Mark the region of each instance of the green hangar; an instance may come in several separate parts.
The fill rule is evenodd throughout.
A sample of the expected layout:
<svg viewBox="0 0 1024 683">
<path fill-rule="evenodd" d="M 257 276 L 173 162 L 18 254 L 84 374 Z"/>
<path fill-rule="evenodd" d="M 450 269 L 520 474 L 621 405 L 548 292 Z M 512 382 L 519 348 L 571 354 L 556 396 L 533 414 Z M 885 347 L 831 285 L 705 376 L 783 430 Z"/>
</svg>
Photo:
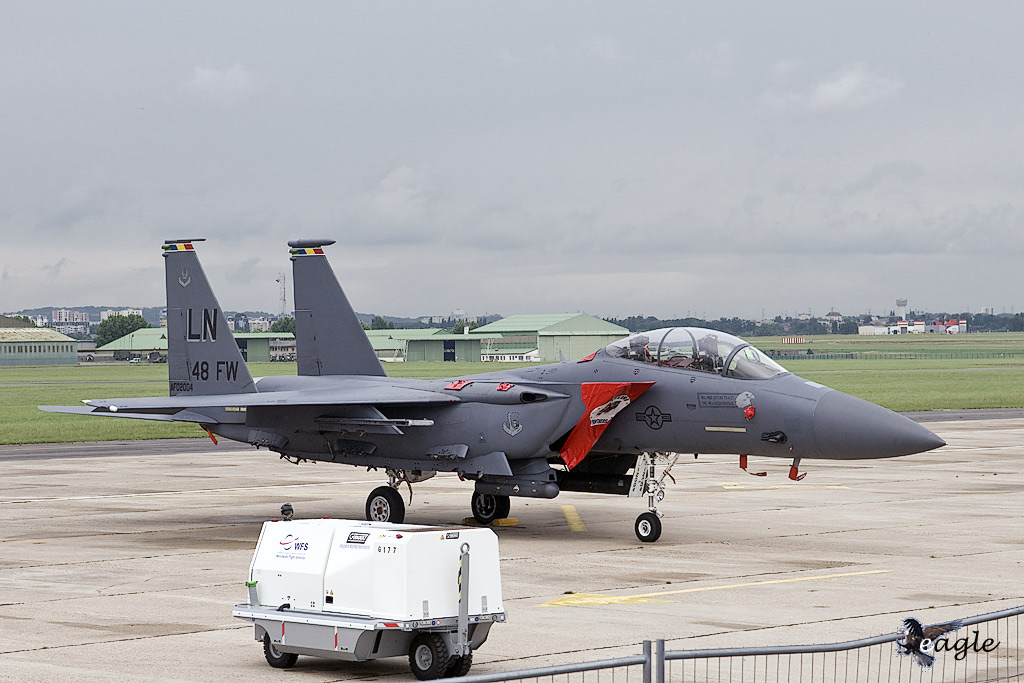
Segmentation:
<svg viewBox="0 0 1024 683">
<path fill-rule="evenodd" d="M 557 362 L 564 358 L 568 360 L 578 359 L 630 334 L 629 330 L 591 315 L 580 313 L 565 313 L 561 314 L 531 314 L 511 316 L 472 330 L 470 336 L 482 337 L 481 359 L 485 361 L 520 361 Z"/>
</svg>

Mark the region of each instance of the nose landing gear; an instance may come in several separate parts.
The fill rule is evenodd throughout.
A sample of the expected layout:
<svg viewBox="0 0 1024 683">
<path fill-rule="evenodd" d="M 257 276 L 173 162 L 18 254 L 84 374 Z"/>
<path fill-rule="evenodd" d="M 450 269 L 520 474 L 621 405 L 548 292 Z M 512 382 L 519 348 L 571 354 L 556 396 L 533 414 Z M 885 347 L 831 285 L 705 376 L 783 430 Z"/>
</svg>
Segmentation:
<svg viewBox="0 0 1024 683">
<path fill-rule="evenodd" d="M 641 542 L 654 542 L 659 539 L 662 531 L 661 513 L 657 510 L 657 504 L 665 498 L 665 477 L 672 479 L 670 472 L 679 458 L 679 454 L 655 453 L 641 453 L 637 459 L 629 493 L 629 497 L 647 496 L 649 511 L 641 514 L 637 518 L 634 525 L 635 534 Z M 659 468 L 663 468 L 659 477 L 657 473 Z"/>
</svg>

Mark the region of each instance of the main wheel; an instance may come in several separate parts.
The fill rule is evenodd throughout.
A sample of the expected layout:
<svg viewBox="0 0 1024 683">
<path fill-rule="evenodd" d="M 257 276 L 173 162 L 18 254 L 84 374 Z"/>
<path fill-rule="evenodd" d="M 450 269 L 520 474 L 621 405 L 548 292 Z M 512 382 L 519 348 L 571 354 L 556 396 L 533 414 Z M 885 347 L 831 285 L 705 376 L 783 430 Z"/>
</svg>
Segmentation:
<svg viewBox="0 0 1024 683">
<path fill-rule="evenodd" d="M 472 665 L 472 653 L 466 655 L 453 657 L 450 662 L 444 674 L 445 678 L 461 677 L 467 675 Z"/>
<path fill-rule="evenodd" d="M 263 641 L 265 657 L 269 665 L 275 668 L 284 669 L 293 667 L 297 661 L 298 655 L 294 653 L 286 653 L 278 651 L 271 641 L 269 634 L 265 633 Z"/>
<path fill-rule="evenodd" d="M 637 517 L 634 528 L 637 538 L 643 542 L 656 542 L 662 533 L 662 524 L 660 519 L 654 512 L 645 512 Z"/>
<path fill-rule="evenodd" d="M 481 525 L 489 525 L 496 519 L 507 517 L 510 507 L 510 502 L 508 496 L 490 494 L 474 492 L 471 501 L 471 509 L 474 517 Z"/>
<path fill-rule="evenodd" d="M 409 652 L 409 658 L 410 668 L 418 680 L 430 680 L 442 677 L 446 673 L 449 663 L 449 655 L 443 637 L 436 633 L 419 633 L 412 641 Z"/>
<path fill-rule="evenodd" d="M 399 523 L 404 522 L 405 506 L 400 493 L 395 489 L 389 486 L 380 486 L 372 491 L 367 499 L 365 509 L 365 516 L 368 521 Z"/>
<path fill-rule="evenodd" d="M 496 519 L 504 519 L 509 516 L 511 504 L 509 496 L 500 495 L 496 495 L 497 503 L 497 510 Z"/>
</svg>

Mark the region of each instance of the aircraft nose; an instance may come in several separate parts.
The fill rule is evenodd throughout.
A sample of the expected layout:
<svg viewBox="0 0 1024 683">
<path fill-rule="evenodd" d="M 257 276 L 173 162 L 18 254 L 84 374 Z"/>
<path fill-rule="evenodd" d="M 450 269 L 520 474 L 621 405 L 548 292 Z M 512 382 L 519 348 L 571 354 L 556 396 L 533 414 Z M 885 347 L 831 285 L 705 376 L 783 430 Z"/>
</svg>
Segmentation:
<svg viewBox="0 0 1024 683">
<path fill-rule="evenodd" d="M 945 445 L 945 441 L 929 430 L 906 417 L 877 405 L 838 391 L 829 391 L 820 398 L 814 410 L 813 423 L 814 438 L 819 457 L 839 459 L 860 459 L 893 457 L 928 451 Z"/>
</svg>

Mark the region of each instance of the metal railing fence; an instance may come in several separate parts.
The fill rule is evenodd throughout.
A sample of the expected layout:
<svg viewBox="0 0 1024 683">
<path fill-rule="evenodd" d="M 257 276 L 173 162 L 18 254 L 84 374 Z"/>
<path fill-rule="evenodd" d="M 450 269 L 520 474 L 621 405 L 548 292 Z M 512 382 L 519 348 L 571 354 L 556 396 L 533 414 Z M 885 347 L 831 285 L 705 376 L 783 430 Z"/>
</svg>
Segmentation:
<svg viewBox="0 0 1024 683">
<path fill-rule="evenodd" d="M 899 632 L 839 643 L 745 648 L 727 648 L 665 651 L 663 640 L 644 641 L 642 655 L 513 671 L 472 675 L 456 679 L 446 679 L 451 683 L 487 683 L 528 680 L 544 683 L 744 683 L 818 682 L 825 683 L 877 683 L 897 681 L 912 683 L 986 683 L 998 681 L 1024 682 L 1024 655 L 1021 617 L 1024 611 L 1023 606 L 962 619 L 961 629 L 936 639 L 931 654 L 936 658 L 931 668 L 921 668 L 911 656 L 897 654 L 896 643 L 905 637 Z"/>
</svg>

